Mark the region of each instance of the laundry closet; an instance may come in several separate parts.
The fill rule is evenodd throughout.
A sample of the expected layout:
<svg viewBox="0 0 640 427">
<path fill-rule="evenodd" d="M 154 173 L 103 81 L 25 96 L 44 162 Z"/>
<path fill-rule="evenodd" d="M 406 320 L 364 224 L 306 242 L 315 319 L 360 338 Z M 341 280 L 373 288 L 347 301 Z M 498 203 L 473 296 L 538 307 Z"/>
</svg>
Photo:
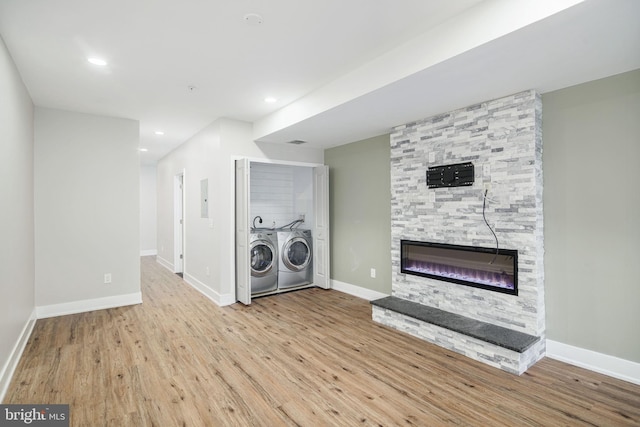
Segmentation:
<svg viewBox="0 0 640 427">
<path fill-rule="evenodd" d="M 249 305 L 252 298 L 315 286 L 325 288 L 330 288 L 329 272 L 328 167 L 323 165 L 314 166 L 294 164 L 268 163 L 244 159 L 236 161 L 236 300 Z"/>
</svg>

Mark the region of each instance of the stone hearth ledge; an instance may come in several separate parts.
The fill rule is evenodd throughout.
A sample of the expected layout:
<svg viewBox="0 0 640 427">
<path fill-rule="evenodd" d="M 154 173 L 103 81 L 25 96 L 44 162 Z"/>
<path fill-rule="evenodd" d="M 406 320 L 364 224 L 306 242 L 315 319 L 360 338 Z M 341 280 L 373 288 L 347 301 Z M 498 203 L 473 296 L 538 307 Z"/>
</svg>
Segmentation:
<svg viewBox="0 0 640 427">
<path fill-rule="evenodd" d="M 522 354 L 540 339 L 538 337 L 491 324 L 410 301 L 390 296 L 380 299 L 371 301 L 372 305 L 389 310 L 432 324 L 496 345 Z"/>
</svg>

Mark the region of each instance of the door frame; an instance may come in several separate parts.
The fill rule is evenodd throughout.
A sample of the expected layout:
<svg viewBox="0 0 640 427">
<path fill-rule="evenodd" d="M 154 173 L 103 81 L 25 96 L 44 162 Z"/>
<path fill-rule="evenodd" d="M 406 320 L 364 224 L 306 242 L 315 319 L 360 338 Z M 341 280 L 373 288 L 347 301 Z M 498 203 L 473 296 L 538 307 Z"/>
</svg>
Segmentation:
<svg viewBox="0 0 640 427">
<path fill-rule="evenodd" d="M 185 199 L 186 201 L 184 188 L 185 178 L 185 169 L 175 175 L 174 176 L 174 219 L 173 223 L 174 233 L 174 263 L 174 273 L 184 273 L 185 267 L 185 238 Z"/>
</svg>

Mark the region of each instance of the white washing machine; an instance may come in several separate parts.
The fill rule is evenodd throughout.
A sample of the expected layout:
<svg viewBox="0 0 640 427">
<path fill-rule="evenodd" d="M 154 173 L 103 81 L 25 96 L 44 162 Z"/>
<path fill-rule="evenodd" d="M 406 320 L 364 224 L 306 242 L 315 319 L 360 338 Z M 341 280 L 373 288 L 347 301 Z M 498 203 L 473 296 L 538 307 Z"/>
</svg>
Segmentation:
<svg viewBox="0 0 640 427">
<path fill-rule="evenodd" d="M 251 294 L 254 295 L 277 290 L 278 286 L 278 248 L 277 233 L 274 231 L 255 231 L 250 233 L 250 254 L 251 276 Z"/>
<path fill-rule="evenodd" d="M 277 232 L 280 257 L 278 269 L 278 289 L 284 289 L 296 287 L 313 283 L 312 242 L 312 235 L 310 230 L 282 230 Z"/>
</svg>

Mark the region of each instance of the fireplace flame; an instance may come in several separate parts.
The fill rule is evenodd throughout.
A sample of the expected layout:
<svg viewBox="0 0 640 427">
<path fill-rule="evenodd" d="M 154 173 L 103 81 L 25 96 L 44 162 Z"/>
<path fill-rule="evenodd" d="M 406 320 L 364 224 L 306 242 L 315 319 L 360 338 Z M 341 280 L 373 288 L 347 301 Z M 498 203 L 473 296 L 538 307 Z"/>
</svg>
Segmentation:
<svg viewBox="0 0 640 427">
<path fill-rule="evenodd" d="M 515 286 L 514 281 L 514 276 L 509 274 L 504 271 L 500 272 L 493 272 L 473 269 L 427 262 L 418 262 L 412 261 L 405 268 L 413 272 L 473 283 L 513 290 Z"/>
</svg>

